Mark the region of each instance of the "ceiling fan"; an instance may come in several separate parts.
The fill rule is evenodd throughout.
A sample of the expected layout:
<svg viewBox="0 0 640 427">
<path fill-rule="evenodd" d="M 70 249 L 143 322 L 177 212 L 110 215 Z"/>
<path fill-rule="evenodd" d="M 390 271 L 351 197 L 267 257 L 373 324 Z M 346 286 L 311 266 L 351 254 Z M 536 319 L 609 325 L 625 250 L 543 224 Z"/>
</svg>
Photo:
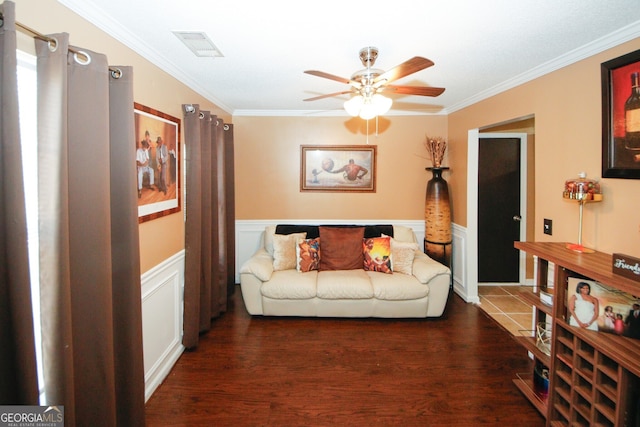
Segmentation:
<svg viewBox="0 0 640 427">
<path fill-rule="evenodd" d="M 404 86 L 388 84 L 394 81 L 434 65 L 432 61 L 422 57 L 416 56 L 385 72 L 384 70 L 372 68 L 378 56 L 378 49 L 374 47 L 365 47 L 358 52 L 360 59 L 365 68 L 356 72 L 348 79 L 321 71 L 307 69 L 304 73 L 337 81 L 351 86 L 350 90 L 346 90 L 305 99 L 303 101 L 311 101 L 352 93 L 356 94 L 344 104 L 345 110 L 352 116 L 359 116 L 364 119 L 369 119 L 385 113 L 391 108 L 392 100 L 383 96 L 381 92 L 390 92 L 403 95 L 438 96 L 444 92 L 444 88 L 421 86 Z"/>
</svg>

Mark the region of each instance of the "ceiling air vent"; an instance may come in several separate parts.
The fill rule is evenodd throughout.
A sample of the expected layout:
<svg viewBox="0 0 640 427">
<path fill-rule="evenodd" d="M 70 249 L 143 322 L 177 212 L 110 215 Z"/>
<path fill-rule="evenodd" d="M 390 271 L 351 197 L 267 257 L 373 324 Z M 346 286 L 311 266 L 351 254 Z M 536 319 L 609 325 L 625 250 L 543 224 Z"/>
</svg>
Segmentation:
<svg viewBox="0 0 640 427">
<path fill-rule="evenodd" d="M 196 56 L 203 57 L 222 57 L 224 56 L 216 46 L 215 46 L 204 32 L 186 31 L 172 31 Z"/>
</svg>

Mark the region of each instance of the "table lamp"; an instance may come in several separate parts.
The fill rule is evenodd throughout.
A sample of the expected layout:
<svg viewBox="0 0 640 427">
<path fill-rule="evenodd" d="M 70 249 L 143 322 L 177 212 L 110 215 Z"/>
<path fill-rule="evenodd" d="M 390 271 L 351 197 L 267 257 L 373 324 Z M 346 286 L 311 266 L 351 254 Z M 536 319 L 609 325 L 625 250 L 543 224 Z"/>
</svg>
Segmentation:
<svg viewBox="0 0 640 427">
<path fill-rule="evenodd" d="M 567 248 L 580 253 L 594 253 L 594 249 L 585 248 L 582 244 L 583 207 L 586 202 L 597 202 L 602 201 L 603 197 L 601 192 L 600 185 L 597 181 L 586 178 L 586 173 L 580 172 L 578 178 L 570 179 L 565 181 L 563 196 L 565 199 L 574 200 L 579 203 L 579 224 L 578 243 L 566 243 Z"/>
</svg>

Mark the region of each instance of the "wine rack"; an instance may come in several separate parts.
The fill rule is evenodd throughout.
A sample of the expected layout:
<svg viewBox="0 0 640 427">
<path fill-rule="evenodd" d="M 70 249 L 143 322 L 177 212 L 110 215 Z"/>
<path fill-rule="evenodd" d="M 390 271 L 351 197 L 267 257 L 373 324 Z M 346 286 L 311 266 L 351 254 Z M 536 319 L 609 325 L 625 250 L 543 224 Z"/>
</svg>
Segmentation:
<svg viewBox="0 0 640 427">
<path fill-rule="evenodd" d="M 534 353 L 534 358 L 549 362 L 550 372 L 549 394 L 546 402 L 534 401 L 523 389 L 522 384 L 518 387 L 541 412 L 547 419 L 547 426 L 626 426 L 635 427 L 640 425 L 640 340 L 624 337 L 609 333 L 587 330 L 569 325 L 566 306 L 568 277 L 579 277 L 591 279 L 613 288 L 636 295 L 640 295 L 640 284 L 629 279 L 612 273 L 610 255 L 599 252 L 592 254 L 580 254 L 565 248 L 564 243 L 545 243 L 515 242 L 516 248 L 538 257 L 538 273 L 545 273 L 549 262 L 555 263 L 555 291 L 553 307 L 543 307 L 533 298 L 524 298 L 536 308 L 536 313 L 542 313 L 552 319 L 553 328 L 551 354 L 547 360 Z M 538 286 L 546 286 L 546 275 L 538 274 Z"/>
</svg>

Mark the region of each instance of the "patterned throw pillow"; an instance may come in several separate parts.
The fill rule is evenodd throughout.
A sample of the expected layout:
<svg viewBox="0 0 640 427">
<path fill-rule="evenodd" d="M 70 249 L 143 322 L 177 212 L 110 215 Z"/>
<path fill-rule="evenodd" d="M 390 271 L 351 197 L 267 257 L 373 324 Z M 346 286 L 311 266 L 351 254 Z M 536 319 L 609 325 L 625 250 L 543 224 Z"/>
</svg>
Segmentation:
<svg viewBox="0 0 640 427">
<path fill-rule="evenodd" d="M 390 237 L 377 237 L 375 238 L 367 238 L 363 239 L 364 267 L 364 271 L 374 271 L 386 273 L 392 273 L 391 254 L 391 241 Z"/>
<path fill-rule="evenodd" d="M 296 249 L 297 269 L 300 272 L 307 272 L 315 270 L 319 270 L 320 260 L 321 255 L 320 252 L 320 238 L 313 239 L 299 239 Z"/>
<path fill-rule="evenodd" d="M 273 237 L 274 253 L 273 257 L 274 259 L 273 263 L 274 271 L 282 270 L 295 269 L 296 267 L 296 248 L 298 240 L 306 238 L 306 233 L 292 233 L 294 234 L 284 235 L 275 234 Z"/>
</svg>

